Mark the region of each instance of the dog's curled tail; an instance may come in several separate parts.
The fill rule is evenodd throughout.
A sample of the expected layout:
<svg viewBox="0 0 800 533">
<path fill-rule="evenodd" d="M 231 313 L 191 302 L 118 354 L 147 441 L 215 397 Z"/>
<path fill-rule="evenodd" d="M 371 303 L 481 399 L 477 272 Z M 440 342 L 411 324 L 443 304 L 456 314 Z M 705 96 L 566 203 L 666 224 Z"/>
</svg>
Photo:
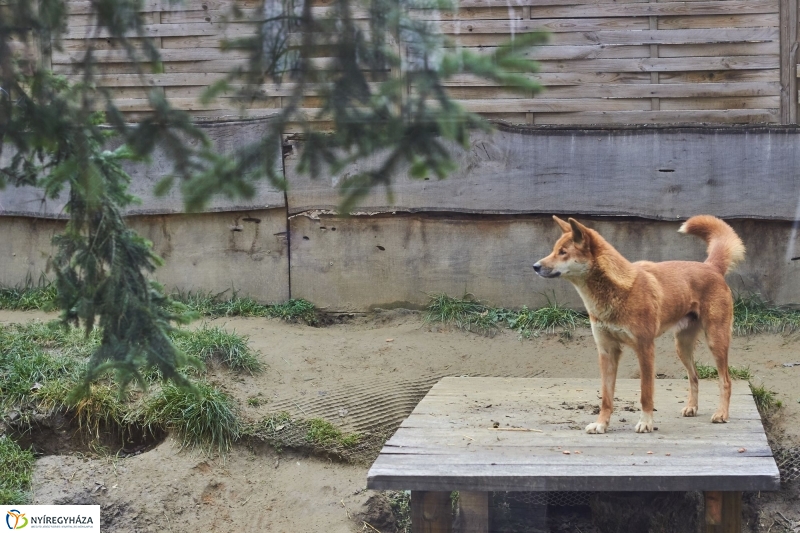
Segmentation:
<svg viewBox="0 0 800 533">
<path fill-rule="evenodd" d="M 708 256 L 705 263 L 714 267 L 723 275 L 744 259 L 745 253 L 745 246 L 733 229 L 725 222 L 711 215 L 698 215 L 687 220 L 678 230 L 681 233 L 694 235 L 703 239 L 707 244 L 707 250 Z"/>
</svg>

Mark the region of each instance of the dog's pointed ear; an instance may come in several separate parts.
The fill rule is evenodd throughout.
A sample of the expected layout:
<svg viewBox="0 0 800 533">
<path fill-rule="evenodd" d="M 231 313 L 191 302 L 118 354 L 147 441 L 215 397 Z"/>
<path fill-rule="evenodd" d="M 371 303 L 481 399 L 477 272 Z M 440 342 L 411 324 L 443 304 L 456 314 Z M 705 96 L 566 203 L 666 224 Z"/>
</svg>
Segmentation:
<svg viewBox="0 0 800 533">
<path fill-rule="evenodd" d="M 569 223 L 565 221 L 554 215 L 552 218 L 558 224 L 561 229 L 563 233 L 567 233 L 571 231 L 572 231 L 572 229 Z"/>
<path fill-rule="evenodd" d="M 573 218 L 569 218 L 568 222 L 573 235 L 573 243 L 577 246 L 581 247 L 587 242 L 588 238 L 588 232 L 586 227 L 581 224 Z"/>
</svg>

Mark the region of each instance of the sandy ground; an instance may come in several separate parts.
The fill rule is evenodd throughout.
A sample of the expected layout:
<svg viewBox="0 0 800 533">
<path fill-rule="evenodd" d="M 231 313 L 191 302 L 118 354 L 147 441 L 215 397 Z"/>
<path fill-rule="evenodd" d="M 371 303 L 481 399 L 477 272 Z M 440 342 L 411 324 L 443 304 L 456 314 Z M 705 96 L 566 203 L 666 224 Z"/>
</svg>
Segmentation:
<svg viewBox="0 0 800 533">
<path fill-rule="evenodd" d="M 249 336 L 252 347 L 258 350 L 266 371 L 253 376 L 232 374 L 220 369 L 212 370 L 210 379 L 236 398 L 246 419 L 256 420 L 279 409 L 301 415 L 326 416 L 345 428 L 367 431 L 378 422 L 398 423 L 434 380 L 445 375 L 481 375 L 597 378 L 596 350 L 589 330 L 578 330 L 569 340 L 555 335 L 522 341 L 513 332 L 503 331 L 491 338 L 425 325 L 417 313 L 395 310 L 354 318 L 346 323 L 318 328 L 266 319 L 219 319 L 215 323 Z M 49 456 L 38 459 L 34 476 L 35 503 L 97 502 L 104 505 L 105 530 L 126 533 L 153 531 L 222 531 L 337 532 L 361 531 L 364 526 L 353 519 L 371 493 L 364 490 L 368 466 L 353 466 L 260 447 L 254 450 L 240 445 L 227 458 L 210 458 L 197 453 L 181 452 L 170 439 L 154 449 L 136 457 L 117 459 L 83 456 Z M 729 355 L 732 366 L 749 366 L 757 383 L 763 382 L 785 404 L 773 422 L 772 436 L 782 442 L 800 446 L 800 366 L 784 367 L 783 363 L 800 361 L 800 336 L 761 335 L 735 338 Z M 668 335 L 657 342 L 657 371 L 661 377 L 679 378 L 685 375 Z M 717 383 L 701 382 L 699 416 L 710 417 L 716 403 Z M 634 354 L 625 352 L 618 377 L 638 377 Z M 0 322 L 51 318 L 41 313 L 0 313 Z M 698 361 L 711 362 L 710 354 L 704 345 L 697 350 Z M 783 512 L 800 523 L 800 506 Z M 255 396 L 265 401 L 258 407 L 249 407 L 247 399 Z"/>
</svg>

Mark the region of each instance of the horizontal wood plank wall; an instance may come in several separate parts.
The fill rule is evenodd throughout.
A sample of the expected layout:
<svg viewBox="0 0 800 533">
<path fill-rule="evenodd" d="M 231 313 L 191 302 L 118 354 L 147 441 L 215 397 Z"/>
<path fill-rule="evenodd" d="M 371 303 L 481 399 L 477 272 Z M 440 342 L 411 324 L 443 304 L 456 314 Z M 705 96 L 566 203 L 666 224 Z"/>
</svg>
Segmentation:
<svg viewBox="0 0 800 533">
<path fill-rule="evenodd" d="M 498 45 L 521 33 L 542 29 L 551 33 L 547 44 L 530 50 L 529 56 L 542 62 L 540 72 L 533 77 L 546 89 L 541 94 L 521 94 L 469 75 L 457 76 L 447 82 L 452 95 L 466 108 L 487 117 L 522 124 L 776 123 L 781 121 L 781 89 L 787 79 L 781 77 L 781 13 L 796 17 L 797 9 L 786 9 L 786 0 L 694 0 L 690 1 L 606 0 L 461 0 L 458 12 L 412 11 L 414 18 L 434 21 L 452 40 L 453 45 L 488 54 Z M 148 108 L 147 91 L 156 86 L 177 105 L 199 118 L 241 117 L 240 104 L 226 97 L 202 106 L 197 99 L 205 88 L 233 67 L 246 61 L 241 51 L 222 52 L 218 45 L 224 37 L 240 37 L 254 33 L 253 24 L 225 22 L 232 0 L 190 0 L 174 4 L 166 0 L 144 0 L 145 35 L 155 37 L 163 59 L 163 73 L 136 76 L 123 51 L 93 28 L 88 1 L 73 0 L 64 47 L 51 53 L 53 70 L 71 76 L 90 43 L 97 49 L 101 83 L 112 88 L 120 108 L 134 118 Z M 263 85 L 269 99 L 247 106 L 247 116 L 268 116 L 283 105 L 292 84 Z M 259 0 L 238 0 L 238 6 L 255 15 Z M 318 112 L 319 103 L 312 93 L 306 101 L 308 115 Z M 312 0 L 316 12 L 326 10 L 330 0 Z M 368 16 L 364 9 L 355 11 L 358 18 Z"/>
</svg>

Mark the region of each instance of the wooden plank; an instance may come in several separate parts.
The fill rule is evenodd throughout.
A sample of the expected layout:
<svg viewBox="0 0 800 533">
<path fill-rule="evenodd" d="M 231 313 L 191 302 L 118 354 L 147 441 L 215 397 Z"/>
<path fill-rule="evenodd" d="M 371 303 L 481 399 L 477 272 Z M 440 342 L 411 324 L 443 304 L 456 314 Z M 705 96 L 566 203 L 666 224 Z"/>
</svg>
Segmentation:
<svg viewBox="0 0 800 533">
<path fill-rule="evenodd" d="M 140 12 L 195 10 L 199 9 L 217 10 L 231 7 L 231 0 L 187 0 L 183 2 L 177 2 L 173 0 L 143 0 L 136 4 L 140 6 Z M 71 0 L 67 3 L 70 15 L 77 14 L 87 14 L 93 12 L 96 2 L 89 0 Z M 244 9 L 250 9 L 258 7 L 260 0 L 236 0 L 236 4 Z"/>
<path fill-rule="evenodd" d="M 546 45 L 628 45 L 651 44 L 673 44 L 742 43 L 770 42 L 779 40 L 779 29 L 771 27 L 749 28 L 684 29 L 666 29 L 629 31 L 623 30 L 564 32 L 550 34 Z M 455 41 L 463 46 L 496 46 L 507 43 L 512 36 L 508 34 L 467 34 L 463 33 L 453 37 Z"/>
<path fill-rule="evenodd" d="M 524 18 L 529 19 L 530 17 L 523 17 L 523 7 L 510 5 L 511 6 L 502 6 L 480 7 L 476 8 L 468 7 L 455 10 L 435 9 L 409 9 L 409 17 L 414 20 L 426 20 L 430 21 L 451 20 L 521 20 Z"/>
<path fill-rule="evenodd" d="M 411 180 L 402 167 L 393 178 L 394 203 L 390 206 L 383 191 L 375 191 L 362 200 L 362 208 L 369 211 L 424 211 L 496 214 L 557 213 L 633 216 L 672 221 L 706 211 L 725 218 L 760 218 L 794 221 L 800 182 L 792 178 L 800 167 L 799 134 L 793 130 L 707 129 L 684 128 L 676 130 L 586 130 L 553 131 L 501 130 L 491 134 L 473 133 L 468 151 L 453 147 L 452 154 L 457 167 L 452 180 Z M 615 119 L 619 123 L 674 123 L 690 119 L 710 122 L 778 120 L 775 111 L 739 110 L 685 112 L 677 111 L 618 111 L 606 114 L 594 112 L 539 114 L 535 118 L 576 116 L 584 124 Z M 288 193 L 291 214 L 314 209 L 336 209 L 340 200 L 338 189 L 330 180 L 313 180 L 296 172 L 297 155 L 302 148 L 300 143 L 285 160 L 287 179 L 293 184 Z M 377 156 L 342 170 L 351 173 L 381 164 Z M 761 175 L 771 186 L 752 188 L 752 175 Z M 578 197 L 569 192 L 579 185 L 584 193 Z M 668 174 L 658 171 L 667 168 L 675 171 Z M 606 169 L 600 176 L 595 169 Z"/>
<path fill-rule="evenodd" d="M 754 0 L 740 1 L 730 0 L 725 2 L 715 1 L 639 3 L 613 4 L 587 4 L 567 6 L 535 6 L 531 8 L 531 18 L 583 18 L 608 17 L 673 16 L 726 15 L 763 14 L 779 12 L 776 0 Z"/>
<path fill-rule="evenodd" d="M 162 49 L 158 51 L 163 62 L 226 60 L 242 60 L 250 57 L 250 53 L 242 50 L 223 51 L 218 48 L 200 48 L 176 49 Z M 127 50 L 99 50 L 94 52 L 94 58 L 99 63 L 125 63 L 131 61 Z M 84 57 L 84 52 L 53 52 L 53 64 L 66 64 L 80 62 Z M 202 71 L 202 65 L 198 65 L 198 71 Z"/>
<path fill-rule="evenodd" d="M 779 475 L 760 420 L 741 416 L 757 412 L 747 383 L 734 383 L 731 405 L 731 423 L 723 425 L 675 416 L 657 422 L 661 431 L 640 435 L 630 430 L 590 436 L 581 429 L 564 428 L 565 407 L 577 400 L 596 401 L 596 388 L 591 380 L 487 378 L 442 378 L 428 393 L 389 441 L 368 474 L 368 487 L 373 488 L 408 488 L 420 490 L 648 490 L 774 490 L 779 484 Z M 522 415 L 530 418 L 524 422 L 538 425 L 543 432 L 500 432 L 489 426 L 503 412 L 517 423 Z M 660 408 L 678 405 L 677 380 L 657 380 L 656 390 Z M 618 380 L 617 396 L 630 399 L 638 392 L 639 380 Z M 453 419 L 462 422 L 454 428 Z"/>
<path fill-rule="evenodd" d="M 417 533 L 450 533 L 452 529 L 450 491 L 411 491 L 411 514 L 412 532 Z"/>
<path fill-rule="evenodd" d="M 722 97 L 688 98 L 662 99 L 662 110 L 707 110 L 716 109 L 720 110 L 739 109 L 779 109 L 780 105 L 780 96 L 762 96 L 758 97 Z"/>
<path fill-rule="evenodd" d="M 142 26 L 142 34 L 147 37 L 174 37 L 207 36 L 211 35 L 233 37 L 249 36 L 254 34 L 254 28 L 252 24 L 246 23 L 233 23 L 229 24 L 215 23 L 192 23 L 190 24 L 150 24 Z M 68 26 L 63 36 L 66 39 L 80 39 L 90 37 L 107 37 L 105 30 L 97 33 L 96 26 Z"/>
<path fill-rule="evenodd" d="M 658 25 L 660 30 L 695 29 L 708 28 L 706 29 L 725 28 L 744 28 L 767 27 L 778 28 L 780 23 L 778 13 L 771 14 L 741 15 L 718 15 L 696 16 L 667 16 L 659 17 Z"/>
<path fill-rule="evenodd" d="M 550 73 L 525 75 L 530 79 L 544 86 L 581 86 L 589 84 L 649 84 L 649 75 L 645 73 L 595 73 Z M 469 74 L 458 74 L 443 80 L 443 86 L 450 87 L 492 87 L 501 86 L 498 82 Z"/>
<path fill-rule="evenodd" d="M 709 71 L 687 72 L 660 73 L 659 84 L 672 83 L 696 83 L 719 82 L 749 82 L 764 81 L 768 82 L 779 83 L 779 68 L 754 71 Z"/>
<path fill-rule="evenodd" d="M 475 34 L 482 33 L 510 35 L 512 33 L 522 33 L 534 31 L 565 32 L 590 32 L 624 29 L 628 31 L 649 29 L 648 17 L 633 18 L 610 17 L 606 18 L 560 19 L 544 19 L 516 21 L 487 20 L 460 22 L 443 21 L 437 26 L 443 34 Z"/>
<path fill-rule="evenodd" d="M 649 108 L 649 102 L 639 99 L 599 99 L 589 98 L 559 99 L 535 98 L 531 99 L 520 98 L 516 99 L 466 100 L 455 101 L 468 111 L 480 113 L 519 112 L 523 113 L 532 112 L 564 112 L 602 110 L 639 110 Z"/>
<path fill-rule="evenodd" d="M 585 98 L 594 96 L 600 98 L 645 98 L 649 97 L 670 98 L 745 96 L 776 96 L 780 94 L 780 84 L 776 82 L 743 82 L 741 83 L 674 83 L 653 85 L 649 84 L 599 84 L 589 83 L 584 85 L 568 86 L 548 86 L 546 90 L 542 95 L 548 98 Z"/>
<path fill-rule="evenodd" d="M 401 490 L 411 488 L 415 490 L 529 491 L 673 491 L 730 489 L 747 491 L 768 490 L 777 490 L 780 484 L 779 473 L 772 458 L 753 458 L 753 466 L 737 466 L 736 470 L 726 469 L 726 465 L 653 468 L 647 465 L 615 466 L 596 465 L 590 469 L 565 465 L 471 465 L 458 469 L 453 465 L 408 465 L 406 461 L 398 463 L 387 463 L 387 457 L 380 456 L 369 471 L 367 487 L 374 490 Z"/>
<path fill-rule="evenodd" d="M 687 124 L 706 123 L 729 124 L 761 124 L 778 123 L 780 119 L 778 111 L 770 109 L 756 110 L 735 110 L 726 110 L 679 111 L 673 110 L 651 111 L 619 111 L 611 112 L 595 111 L 571 113 L 567 114 L 542 113 L 536 116 L 536 124 L 583 125 L 599 125 L 618 124 L 622 125 L 645 124 Z"/>
<path fill-rule="evenodd" d="M 540 72 L 568 71 L 573 72 L 591 71 L 596 72 L 654 72 L 698 71 L 719 70 L 750 70 L 773 69 L 778 68 L 778 58 L 773 56 L 730 56 L 709 58 L 702 57 L 670 58 L 614 59 L 577 60 L 557 61 L 544 61 L 540 63 Z"/>
<path fill-rule="evenodd" d="M 636 45 L 632 46 L 622 45 L 618 46 L 602 45 L 576 46 L 568 45 L 558 46 L 548 46 L 534 47 L 518 55 L 531 59 L 540 61 L 547 60 L 589 59 L 608 58 L 640 58 L 649 57 L 649 45 Z M 462 47 L 464 50 L 482 55 L 495 53 L 496 47 L 480 47 L 476 48 Z"/>
<path fill-rule="evenodd" d="M 707 57 L 730 56 L 779 56 L 779 46 L 777 41 L 774 42 L 748 43 L 699 44 L 697 45 L 659 45 L 659 57 Z"/>
</svg>

